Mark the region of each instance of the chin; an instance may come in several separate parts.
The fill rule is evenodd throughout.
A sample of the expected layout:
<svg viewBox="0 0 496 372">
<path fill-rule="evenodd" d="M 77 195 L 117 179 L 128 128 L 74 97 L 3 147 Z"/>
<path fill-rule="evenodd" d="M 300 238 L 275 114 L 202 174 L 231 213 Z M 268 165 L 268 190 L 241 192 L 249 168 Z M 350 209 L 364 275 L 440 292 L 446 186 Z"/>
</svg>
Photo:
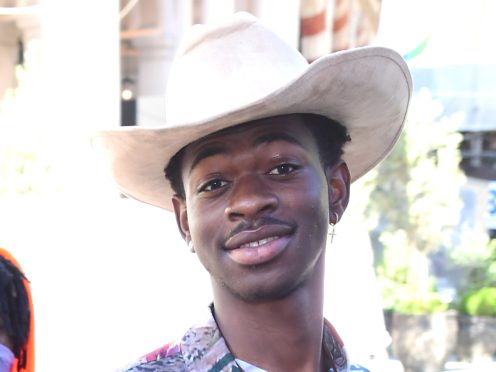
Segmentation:
<svg viewBox="0 0 496 372">
<path fill-rule="evenodd" d="M 224 288 L 228 290 L 234 296 L 246 302 L 257 303 L 282 300 L 288 297 L 300 287 L 304 281 L 303 277 L 300 281 L 286 281 L 281 283 L 267 282 L 263 284 L 255 285 L 250 286 L 246 285 L 241 288 L 234 288 L 223 283 Z"/>
</svg>

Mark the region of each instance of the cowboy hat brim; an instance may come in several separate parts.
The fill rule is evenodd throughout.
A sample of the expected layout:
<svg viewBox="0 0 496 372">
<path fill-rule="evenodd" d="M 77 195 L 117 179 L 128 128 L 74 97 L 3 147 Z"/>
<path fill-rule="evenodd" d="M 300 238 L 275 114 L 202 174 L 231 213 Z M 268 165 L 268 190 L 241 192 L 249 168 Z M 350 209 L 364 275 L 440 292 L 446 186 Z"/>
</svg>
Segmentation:
<svg viewBox="0 0 496 372">
<path fill-rule="evenodd" d="M 189 143 L 221 129 L 254 120 L 279 115 L 298 113 L 312 113 L 322 115 L 339 122 L 348 129 L 352 141 L 345 145 L 343 158 L 350 170 L 352 181 L 356 180 L 374 167 L 387 156 L 398 139 L 404 124 L 412 89 L 412 81 L 407 65 L 400 55 L 390 49 L 379 47 L 364 47 L 330 54 L 313 62 L 296 78 L 282 87 L 251 103 L 205 119 L 158 128 L 130 127 L 101 131 L 93 137 L 93 145 L 105 154 L 115 182 L 124 194 L 140 201 L 169 210 L 173 210 L 171 199 L 174 193 L 163 172 L 173 155 Z"/>
</svg>

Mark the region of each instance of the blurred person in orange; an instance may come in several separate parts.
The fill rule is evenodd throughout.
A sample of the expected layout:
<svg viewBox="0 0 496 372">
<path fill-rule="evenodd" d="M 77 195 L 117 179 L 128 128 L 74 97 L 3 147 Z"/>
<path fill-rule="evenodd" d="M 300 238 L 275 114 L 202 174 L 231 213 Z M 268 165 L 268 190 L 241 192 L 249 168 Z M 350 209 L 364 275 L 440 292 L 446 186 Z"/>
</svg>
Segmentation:
<svg viewBox="0 0 496 372">
<path fill-rule="evenodd" d="M 34 321 L 33 306 L 29 282 L 24 273 L 21 267 L 14 257 L 6 250 L 0 247 L 0 285 L 1 289 L 0 304 L 0 372 L 34 372 Z"/>
</svg>

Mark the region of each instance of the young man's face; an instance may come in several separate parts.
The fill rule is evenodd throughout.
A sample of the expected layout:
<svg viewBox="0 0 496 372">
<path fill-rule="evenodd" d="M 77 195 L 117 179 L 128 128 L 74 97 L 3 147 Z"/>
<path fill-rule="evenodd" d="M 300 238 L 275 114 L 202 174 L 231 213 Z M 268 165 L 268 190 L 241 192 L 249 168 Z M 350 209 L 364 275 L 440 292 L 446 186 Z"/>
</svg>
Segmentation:
<svg viewBox="0 0 496 372">
<path fill-rule="evenodd" d="M 332 167 L 324 167 L 321 163 L 317 146 L 311 133 L 298 115 L 289 115 L 260 120 L 206 137 L 188 146 L 183 159 L 182 170 L 186 199 L 175 197 L 174 206 L 181 231 L 187 240 L 191 238 L 200 260 L 212 277 L 215 286 L 245 300 L 266 300 L 282 298 L 304 283 L 321 258 L 325 247 L 330 210 L 336 210 L 340 216 L 346 206 L 349 183 L 349 175 L 346 165 L 340 162 Z"/>
</svg>

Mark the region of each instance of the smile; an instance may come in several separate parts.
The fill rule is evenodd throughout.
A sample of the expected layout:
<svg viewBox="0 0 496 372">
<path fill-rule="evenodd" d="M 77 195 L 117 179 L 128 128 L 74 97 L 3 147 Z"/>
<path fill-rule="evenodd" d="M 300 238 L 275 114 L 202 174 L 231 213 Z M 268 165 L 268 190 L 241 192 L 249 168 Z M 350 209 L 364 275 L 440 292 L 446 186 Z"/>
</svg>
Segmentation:
<svg viewBox="0 0 496 372">
<path fill-rule="evenodd" d="M 264 225 L 254 230 L 245 230 L 234 235 L 227 240 L 225 246 L 227 253 L 232 260 L 238 264 L 244 266 L 253 266 L 263 264 L 273 260 L 282 254 L 287 248 L 295 229 L 289 225 L 275 224 Z"/>
<path fill-rule="evenodd" d="M 224 246 L 226 250 L 230 250 L 244 248 L 253 248 L 265 245 L 277 240 L 285 236 L 293 234 L 295 227 L 288 224 L 279 223 L 277 224 L 265 224 L 253 229 L 242 230 L 229 237 L 225 242 Z"/>
<path fill-rule="evenodd" d="M 249 248 L 258 247 L 260 246 L 268 243 L 279 238 L 278 236 L 272 236 L 274 237 L 270 237 L 262 239 L 257 241 L 246 243 L 241 245 L 240 248 Z"/>
</svg>

